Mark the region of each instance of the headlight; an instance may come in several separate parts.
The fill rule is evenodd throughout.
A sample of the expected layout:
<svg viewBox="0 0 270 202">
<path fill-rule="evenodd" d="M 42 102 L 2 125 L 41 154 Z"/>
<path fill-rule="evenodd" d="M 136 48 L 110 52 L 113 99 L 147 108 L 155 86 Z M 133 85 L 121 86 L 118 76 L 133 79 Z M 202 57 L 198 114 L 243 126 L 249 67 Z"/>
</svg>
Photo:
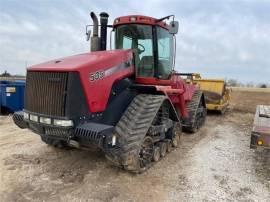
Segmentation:
<svg viewBox="0 0 270 202">
<path fill-rule="evenodd" d="M 51 118 L 41 117 L 40 118 L 40 123 L 49 124 L 51 124 Z"/>
<path fill-rule="evenodd" d="M 60 120 L 54 119 L 53 124 L 57 126 L 60 126 L 69 127 L 73 126 L 73 121 L 71 120 Z"/>
<path fill-rule="evenodd" d="M 23 112 L 23 118 L 25 119 L 29 119 L 29 113 L 25 112 Z"/>
<path fill-rule="evenodd" d="M 38 122 L 38 116 L 31 114 L 30 115 L 30 120 L 36 122 Z"/>
</svg>

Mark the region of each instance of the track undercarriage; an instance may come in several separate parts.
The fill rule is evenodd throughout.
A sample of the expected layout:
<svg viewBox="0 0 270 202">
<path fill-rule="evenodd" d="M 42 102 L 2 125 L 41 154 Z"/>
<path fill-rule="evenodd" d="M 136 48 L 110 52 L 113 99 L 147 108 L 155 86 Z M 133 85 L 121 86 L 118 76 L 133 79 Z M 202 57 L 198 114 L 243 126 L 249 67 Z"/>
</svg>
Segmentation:
<svg viewBox="0 0 270 202">
<path fill-rule="evenodd" d="M 178 146 L 181 138 L 182 130 L 182 126 L 181 122 L 171 120 L 169 112 L 169 103 L 165 95 L 154 95 L 140 94 L 134 98 L 134 99 L 125 112 L 118 123 L 115 128 L 115 134 L 118 140 L 114 148 L 110 149 L 107 153 L 107 158 L 116 165 L 121 167 L 126 170 L 138 173 L 142 172 L 148 169 L 153 163 L 158 161 L 174 148 Z M 187 129 L 194 132 L 201 127 L 205 119 L 206 113 L 206 109 L 202 102 L 202 94 L 198 91 L 194 96 L 189 108 L 194 107 L 196 109 L 190 111 L 192 119 Z"/>
<path fill-rule="evenodd" d="M 154 163 L 158 161 L 174 148 L 178 146 L 181 138 L 182 130 L 192 132 L 196 132 L 204 123 L 206 116 L 206 109 L 202 93 L 200 91 L 196 91 L 193 96 L 192 100 L 188 103 L 189 119 L 185 120 L 179 119 L 172 105 L 167 96 L 163 95 L 143 94 L 139 94 L 134 98 L 125 111 L 116 125 L 112 135 L 116 139 L 115 143 L 103 148 L 107 158 L 116 165 L 125 169 L 126 170 L 138 173 L 145 171 Z M 42 141 L 49 145 L 60 148 L 74 146 L 70 141 L 77 143 L 79 149 L 79 143 L 71 139 L 66 139 L 68 140 L 56 138 L 58 136 L 51 136 L 40 134 Z M 14 116 L 14 121 L 20 123 L 19 119 Z"/>
</svg>

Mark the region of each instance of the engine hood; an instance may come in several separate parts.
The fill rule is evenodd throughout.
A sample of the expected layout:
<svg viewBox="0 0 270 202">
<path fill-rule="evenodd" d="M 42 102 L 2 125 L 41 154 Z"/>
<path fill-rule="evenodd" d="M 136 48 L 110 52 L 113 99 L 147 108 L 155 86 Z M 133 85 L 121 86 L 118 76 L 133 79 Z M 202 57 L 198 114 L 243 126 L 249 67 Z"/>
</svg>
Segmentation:
<svg viewBox="0 0 270 202">
<path fill-rule="evenodd" d="M 98 51 L 90 53 L 85 53 L 67 57 L 57 59 L 53 60 L 43 63 L 31 66 L 26 70 L 31 71 L 55 71 L 59 72 L 82 71 L 86 68 L 91 71 L 96 71 L 100 69 L 101 68 L 109 68 L 118 64 L 126 61 L 132 58 L 132 50 L 114 50 L 110 51 Z"/>
<path fill-rule="evenodd" d="M 28 73 L 33 72 L 65 72 L 76 73 L 79 77 L 87 102 L 89 110 L 92 113 L 103 112 L 106 108 L 110 95 L 112 87 L 115 82 L 128 77 L 134 74 L 134 67 L 132 63 L 133 53 L 131 49 L 129 50 L 98 51 L 90 53 L 86 53 L 64 58 L 54 60 L 33 66 L 28 68 Z"/>
</svg>

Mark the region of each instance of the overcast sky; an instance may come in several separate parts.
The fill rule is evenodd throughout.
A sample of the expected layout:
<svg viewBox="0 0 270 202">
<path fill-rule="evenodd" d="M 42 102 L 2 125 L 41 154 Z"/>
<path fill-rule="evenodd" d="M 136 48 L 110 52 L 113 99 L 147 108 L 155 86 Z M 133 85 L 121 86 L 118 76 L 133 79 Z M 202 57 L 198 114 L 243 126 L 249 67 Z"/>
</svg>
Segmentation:
<svg viewBox="0 0 270 202">
<path fill-rule="evenodd" d="M 85 52 L 89 51 L 89 45 L 85 40 L 85 25 L 90 23 L 89 11 L 94 11 L 98 14 L 103 11 L 110 13 L 110 23 L 118 16 L 133 14 L 140 14 L 152 16 L 158 18 L 174 13 L 180 22 L 180 29 L 177 38 L 177 50 L 176 69 L 180 72 L 200 72 L 204 77 L 233 78 L 243 82 L 270 82 L 270 60 L 269 56 L 270 50 L 270 0 L 214 0 L 210 1 L 190 0 L 167 0 L 147 1 L 93 0 L 83 1 L 75 0 L 71 1 L 57 0 L 0 0 L 0 72 L 6 70 L 14 74 L 25 74 L 25 66 L 39 63 L 56 58 Z"/>
</svg>

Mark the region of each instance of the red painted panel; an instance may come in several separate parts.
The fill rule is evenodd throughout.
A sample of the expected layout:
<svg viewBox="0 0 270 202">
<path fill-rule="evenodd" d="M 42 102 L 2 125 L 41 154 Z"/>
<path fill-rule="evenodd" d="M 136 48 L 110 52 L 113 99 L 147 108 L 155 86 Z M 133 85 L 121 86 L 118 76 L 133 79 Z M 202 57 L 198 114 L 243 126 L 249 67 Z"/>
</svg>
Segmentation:
<svg viewBox="0 0 270 202">
<path fill-rule="evenodd" d="M 115 50 L 113 51 L 100 51 L 91 53 L 87 53 L 73 56 L 65 58 L 62 58 L 44 63 L 30 67 L 27 71 L 41 71 L 70 72 L 72 71 L 79 72 L 84 92 L 86 96 L 89 109 L 92 112 L 101 112 L 105 110 L 110 94 L 112 86 L 115 82 L 122 79 L 134 74 L 134 66 L 125 67 L 124 63 L 132 59 L 132 50 Z M 97 72 L 102 72 L 105 74 L 101 78 L 90 82 L 90 75 Z"/>
<path fill-rule="evenodd" d="M 174 106 L 180 110 L 177 111 L 181 112 L 181 116 L 186 117 L 188 117 L 188 113 L 187 108 L 186 106 L 189 101 L 191 101 L 193 95 L 196 89 L 196 86 L 191 84 L 186 84 L 182 78 L 178 75 L 172 75 L 170 79 L 166 80 L 162 80 L 155 78 L 148 78 L 140 77 L 136 78 L 136 83 L 138 83 L 148 85 L 155 85 L 157 90 L 162 92 L 169 97 Z"/>
</svg>

